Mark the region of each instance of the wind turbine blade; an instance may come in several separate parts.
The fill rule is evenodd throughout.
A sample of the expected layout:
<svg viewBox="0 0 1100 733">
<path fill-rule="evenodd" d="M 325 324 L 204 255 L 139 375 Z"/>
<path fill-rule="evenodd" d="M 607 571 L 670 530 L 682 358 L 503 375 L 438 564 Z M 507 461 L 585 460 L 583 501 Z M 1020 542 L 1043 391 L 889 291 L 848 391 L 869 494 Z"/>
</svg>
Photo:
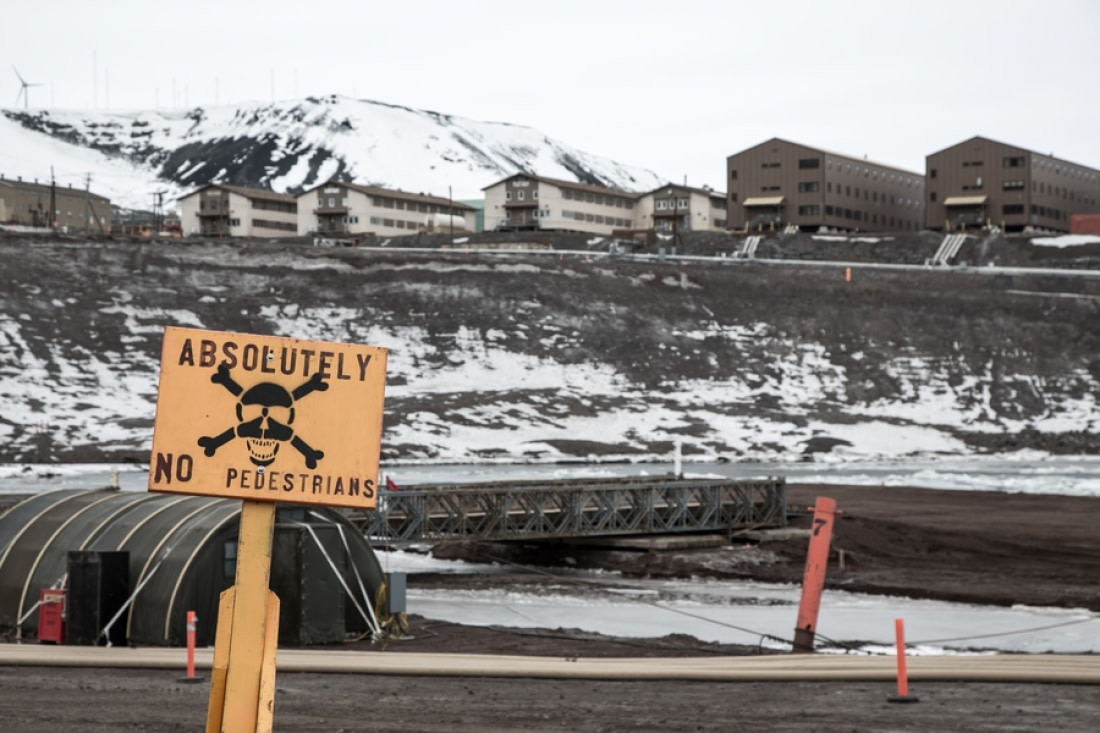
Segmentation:
<svg viewBox="0 0 1100 733">
<path fill-rule="evenodd" d="M 20 81 L 25 87 L 26 83 L 22 76 L 20 75 L 18 71 L 14 65 L 12 66 L 13 70 Z"/>
</svg>

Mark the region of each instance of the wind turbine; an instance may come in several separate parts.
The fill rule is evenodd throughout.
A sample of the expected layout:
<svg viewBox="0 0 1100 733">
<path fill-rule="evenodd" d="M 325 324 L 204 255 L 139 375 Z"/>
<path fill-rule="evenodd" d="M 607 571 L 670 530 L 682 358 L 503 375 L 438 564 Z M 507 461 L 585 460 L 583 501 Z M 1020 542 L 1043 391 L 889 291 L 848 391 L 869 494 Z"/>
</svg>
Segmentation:
<svg viewBox="0 0 1100 733">
<path fill-rule="evenodd" d="M 41 86 L 41 83 L 29 83 L 25 81 L 13 64 L 13 69 L 20 82 L 21 86 L 15 101 L 16 106 L 21 96 L 23 98 L 25 109 L 29 109 L 29 97 L 28 88 L 34 86 Z"/>
</svg>

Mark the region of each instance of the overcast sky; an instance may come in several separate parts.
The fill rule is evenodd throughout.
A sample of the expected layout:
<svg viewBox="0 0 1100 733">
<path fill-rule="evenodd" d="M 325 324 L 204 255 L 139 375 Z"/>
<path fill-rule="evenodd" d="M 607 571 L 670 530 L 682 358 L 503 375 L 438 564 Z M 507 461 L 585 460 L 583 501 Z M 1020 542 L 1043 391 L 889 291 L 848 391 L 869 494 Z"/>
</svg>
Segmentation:
<svg viewBox="0 0 1100 733">
<path fill-rule="evenodd" d="M 30 107 L 114 110 L 204 106 L 335 93 L 477 119 L 524 124 L 587 152 L 648 168 L 669 179 L 724 189 L 725 157 L 775 136 L 922 172 L 926 155 L 978 134 L 1100 169 L 1100 96 L 1096 95 L 1100 4 L 1094 0 L 897 0 L 772 0 L 768 2 L 609 0 L 557 0 L 551 3 L 421 0 L 390 3 L 337 0 L 314 4 L 297 2 L 231 3 L 220 0 L 161 3 L 133 0 L 55 0 L 47 5 L 9 2 L 0 34 L 0 107 L 14 107 L 21 87 L 13 67 L 29 82 Z"/>
</svg>

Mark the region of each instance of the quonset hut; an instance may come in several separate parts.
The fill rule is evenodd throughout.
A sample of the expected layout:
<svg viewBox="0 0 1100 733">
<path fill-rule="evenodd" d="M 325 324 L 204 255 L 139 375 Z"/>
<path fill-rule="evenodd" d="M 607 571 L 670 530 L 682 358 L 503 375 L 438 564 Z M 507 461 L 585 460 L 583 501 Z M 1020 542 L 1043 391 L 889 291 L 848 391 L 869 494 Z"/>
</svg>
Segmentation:
<svg viewBox="0 0 1100 733">
<path fill-rule="evenodd" d="M 241 501 L 227 499 L 111 490 L 65 490 L 32 495 L 0 516 L 0 629 L 11 635 L 34 636 L 38 626 L 37 604 L 43 589 L 66 588 L 70 632 L 90 606 L 94 632 L 73 643 L 114 643 L 117 638 L 131 644 L 176 646 L 185 643 L 187 611 L 197 612 L 196 643 L 201 646 L 214 643 L 219 594 L 235 582 Z M 279 639 L 280 644 L 316 644 L 341 642 L 348 636 L 380 631 L 374 605 L 384 588 L 385 577 L 367 540 L 337 510 L 280 504 L 276 512 L 270 586 L 281 600 Z M 89 556 L 100 578 L 91 584 L 74 582 Z M 103 610 L 103 598 L 112 594 L 123 596 L 116 609 Z"/>
</svg>

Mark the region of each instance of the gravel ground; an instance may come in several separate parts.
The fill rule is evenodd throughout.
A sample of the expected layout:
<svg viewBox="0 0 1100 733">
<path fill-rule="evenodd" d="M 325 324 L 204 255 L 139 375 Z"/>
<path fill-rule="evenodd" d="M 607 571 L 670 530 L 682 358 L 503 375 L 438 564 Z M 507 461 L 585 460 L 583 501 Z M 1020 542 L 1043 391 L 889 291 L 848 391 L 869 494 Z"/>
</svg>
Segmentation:
<svg viewBox="0 0 1100 733">
<path fill-rule="evenodd" d="M 1100 718 L 1100 687 L 1087 685 L 939 681 L 910 683 L 916 704 L 893 704 L 894 682 L 655 682 L 286 673 L 277 676 L 274 729 L 285 731 L 638 731 L 1094 731 Z M 812 504 L 817 494 L 834 497 L 844 514 L 837 524 L 834 547 L 848 550 L 845 571 L 831 565 L 827 587 L 994 604 L 1024 603 L 1100 610 L 1100 536 L 1094 530 L 1100 499 L 873 487 L 790 486 L 791 505 Z M 208 687 L 180 683 L 178 672 L 30 667 L 0 669 L 0 716 L 3 731 L 79 730 L 87 732 L 200 730 L 205 719 Z M 552 629 L 534 633 L 446 624 L 413 616 L 410 620 L 415 641 L 391 643 L 386 653 L 444 652 L 572 657 L 690 656 L 754 653 L 753 648 L 713 646 L 682 635 L 650 640 L 613 639 Z M 626 555 L 593 550 L 584 561 L 609 564 L 627 574 L 658 576 L 699 572 L 707 551 Z M 777 580 L 801 577 L 805 543 L 793 541 L 771 549 L 775 562 L 750 564 L 728 571 L 729 576 Z M 464 581 L 435 577 L 411 579 L 411 583 L 465 583 L 469 589 L 495 580 L 471 575 Z M 477 552 L 502 552 L 496 545 Z"/>
</svg>

